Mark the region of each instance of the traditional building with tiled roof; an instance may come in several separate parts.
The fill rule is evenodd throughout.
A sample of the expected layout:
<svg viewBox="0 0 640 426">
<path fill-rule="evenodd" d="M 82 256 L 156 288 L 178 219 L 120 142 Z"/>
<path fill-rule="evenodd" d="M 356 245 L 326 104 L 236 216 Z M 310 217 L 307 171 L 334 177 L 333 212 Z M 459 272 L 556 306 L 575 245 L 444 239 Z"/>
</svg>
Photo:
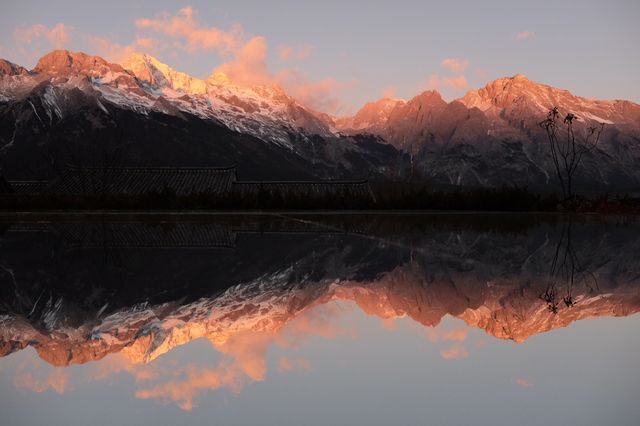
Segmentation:
<svg viewBox="0 0 640 426">
<path fill-rule="evenodd" d="M 83 196 L 112 195 L 137 196 L 141 195 L 170 193 L 178 196 L 201 195 L 235 195 L 243 197 L 253 197 L 262 194 L 299 197 L 310 199 L 328 197 L 341 197 L 345 199 L 363 199 L 376 200 L 367 180 L 324 180 L 290 181 L 285 180 L 273 181 L 238 181 L 235 167 L 89 167 L 67 166 L 60 177 L 52 181 L 9 181 L 14 194 L 42 194 Z"/>
<path fill-rule="evenodd" d="M 155 193 L 162 193 L 168 191 L 180 196 L 199 194 L 221 194 L 231 192 L 233 183 L 236 179 L 236 167 L 190 167 L 186 168 L 170 167 L 117 167 L 101 168 L 68 166 L 60 178 L 54 181 L 48 189 L 49 193 L 75 195 L 141 195 Z"/>
</svg>

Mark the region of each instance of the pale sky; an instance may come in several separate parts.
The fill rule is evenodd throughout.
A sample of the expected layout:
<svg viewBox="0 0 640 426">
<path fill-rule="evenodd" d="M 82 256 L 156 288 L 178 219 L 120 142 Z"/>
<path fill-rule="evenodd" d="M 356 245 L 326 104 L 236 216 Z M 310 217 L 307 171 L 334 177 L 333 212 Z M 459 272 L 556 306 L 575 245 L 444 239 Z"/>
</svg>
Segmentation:
<svg viewBox="0 0 640 426">
<path fill-rule="evenodd" d="M 449 101 L 496 78 L 522 73 L 536 81 L 567 89 L 577 95 L 605 99 L 628 99 L 640 103 L 640 57 L 638 53 L 640 37 L 640 2 L 636 0 L 586 1 L 389 1 L 385 2 L 334 0 L 316 1 L 198 1 L 180 2 L 157 0 L 70 1 L 0 0 L 0 56 L 29 68 L 34 66 L 39 56 L 55 48 L 86 51 L 117 62 L 132 51 L 147 52 L 176 69 L 204 79 L 217 67 L 243 81 L 282 84 L 288 92 L 313 108 L 337 114 L 351 113 L 365 102 L 385 96 L 409 98 L 428 88 L 438 89 Z"/>
<path fill-rule="evenodd" d="M 551 425 L 635 425 L 640 414 L 637 398 L 640 378 L 636 355 L 640 349 L 640 316 L 583 320 L 534 336 L 522 344 L 494 338 L 447 315 L 436 329 L 424 327 L 407 317 L 383 323 L 378 317 L 366 314 L 353 303 L 339 303 L 339 309 L 327 311 L 304 324 L 299 333 L 286 335 L 296 321 L 289 323 L 277 337 L 259 332 L 244 335 L 241 356 L 232 351 L 222 352 L 204 338 L 177 347 L 148 364 L 127 366 L 126 359 L 116 355 L 66 368 L 55 368 L 39 359 L 33 348 L 27 348 L 0 359 L 0 404 L 3 426 L 57 425 L 257 425 L 509 425 L 528 426 Z M 238 371 L 231 384 L 216 379 L 215 371 Z M 183 371 L 194 371 L 193 380 L 187 380 Z M 160 391 L 150 396 L 149 389 Z"/>
</svg>

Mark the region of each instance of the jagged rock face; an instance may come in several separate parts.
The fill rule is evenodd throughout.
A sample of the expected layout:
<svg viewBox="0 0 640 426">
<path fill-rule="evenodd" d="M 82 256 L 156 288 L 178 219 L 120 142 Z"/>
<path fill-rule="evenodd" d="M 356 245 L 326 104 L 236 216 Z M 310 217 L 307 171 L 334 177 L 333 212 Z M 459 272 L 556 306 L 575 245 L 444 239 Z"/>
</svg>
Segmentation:
<svg viewBox="0 0 640 426">
<path fill-rule="evenodd" d="M 165 134 L 163 128 L 174 129 L 168 124 L 180 119 L 194 127 L 186 132 L 201 134 L 196 146 L 182 150 L 196 161 L 205 160 L 210 166 L 247 161 L 282 177 L 310 176 L 327 178 L 400 175 L 410 167 L 411 174 L 436 185 L 455 186 L 499 186 L 515 184 L 537 190 L 556 190 L 555 171 L 545 133 L 538 125 L 550 107 L 557 106 L 562 114 L 570 111 L 577 115 L 576 133 L 581 137 L 589 126 L 606 123 L 598 148 L 586 155 L 574 178 L 575 190 L 637 191 L 640 186 L 640 171 L 636 166 L 640 158 L 640 105 L 627 101 L 600 101 L 577 97 L 567 91 L 536 83 L 521 75 L 499 79 L 452 102 L 445 102 L 436 91 L 427 91 L 408 101 L 384 99 L 366 105 L 352 117 L 336 118 L 310 110 L 289 96 L 279 86 L 267 85 L 249 87 L 237 85 L 222 73 L 216 73 L 204 80 L 176 71 L 149 55 L 135 54 L 121 65 L 109 63 L 100 57 L 66 51 L 55 51 L 43 57 L 31 72 L 6 61 L 0 62 L 0 151 L 5 168 L 41 171 L 43 158 L 65 144 L 51 148 L 48 142 L 67 137 L 95 139 L 94 132 L 118 127 L 118 118 L 137 116 L 135 127 L 149 128 L 150 121 L 156 124 L 147 137 L 142 137 L 129 164 L 137 165 L 146 157 L 184 158 L 172 131 Z M 216 141 L 224 155 L 199 130 L 201 121 L 212 127 L 223 127 L 237 135 L 224 142 Z M 368 147 L 349 137 L 361 133 L 381 138 Z M 173 146 L 172 150 L 154 153 L 149 138 L 154 138 L 159 146 Z M 284 164 L 292 162 L 296 165 L 278 174 L 280 157 L 285 157 Z M 243 139 L 250 148 L 238 147 L 234 156 L 233 140 Z M 113 136 L 107 143 L 118 145 L 122 136 Z M 40 178 L 44 176 L 13 176 L 9 178 Z M 59 127 L 67 127 L 63 136 L 58 135 Z M 250 160 L 250 149 L 260 151 Z M 386 142 L 396 149 L 381 148 Z M 265 147 L 257 147 L 257 141 L 262 141 Z M 117 135 L 108 130 L 104 134 Z"/>
<path fill-rule="evenodd" d="M 636 190 L 640 185 L 640 174 L 634 165 L 640 158 L 640 105 L 627 101 L 599 101 L 574 96 L 570 92 L 534 82 L 520 74 L 513 77 L 498 79 L 477 90 L 470 91 L 463 98 L 447 103 L 434 91 L 427 91 L 406 102 L 393 108 L 386 122 L 359 129 L 361 131 L 378 135 L 393 145 L 413 154 L 413 171 L 435 184 L 471 186 L 498 186 L 515 184 L 539 190 L 556 190 L 554 166 L 548 144 L 547 135 L 539 125 L 551 108 L 558 107 L 562 115 L 571 112 L 578 116 L 575 127 L 579 140 L 585 136 L 588 127 L 604 123 L 605 127 L 597 149 L 587 155 L 574 177 L 581 190 Z M 343 119 L 336 124 L 353 122 L 354 117 Z"/>
<path fill-rule="evenodd" d="M 75 74 L 82 75 L 89 77 L 103 77 L 109 73 L 125 73 L 124 69 L 119 65 L 110 63 L 100 57 L 88 55 L 84 53 L 76 53 L 64 50 L 56 50 L 40 58 L 33 70 L 34 73 L 42 73 L 54 76 L 67 76 Z"/>
<path fill-rule="evenodd" d="M 358 130 L 368 130 L 386 137 L 394 144 L 401 145 L 407 141 L 426 143 L 431 142 L 441 143 L 450 141 L 453 136 L 451 129 L 451 121 L 468 125 L 464 117 L 463 107 L 468 110 L 466 115 L 483 122 L 472 124 L 473 134 L 476 139 L 487 135 L 526 138 L 530 136 L 527 132 L 539 130 L 537 125 L 545 116 L 549 109 L 557 107 L 563 112 L 573 112 L 584 125 L 602 123 L 617 127 L 640 129 L 640 105 L 624 100 L 605 101 L 582 98 L 574 95 L 567 91 L 531 81 L 521 74 L 512 77 L 498 79 L 477 90 L 470 91 L 463 97 L 450 103 L 445 102 L 437 91 L 427 91 L 406 102 L 396 104 L 389 113 L 386 126 L 375 123 L 369 126 L 360 126 Z M 359 115 L 365 115 L 375 106 L 381 102 L 368 104 L 353 117 L 347 117 L 335 123 L 352 123 Z M 453 106 L 446 111 L 448 105 Z"/>
<path fill-rule="evenodd" d="M 124 68 L 130 71 L 140 80 L 162 92 L 162 97 L 179 109 L 207 117 L 212 117 L 224 122 L 228 126 L 267 140 L 292 147 L 291 141 L 287 132 L 295 133 L 301 130 L 311 135 L 331 136 L 330 131 L 324 123 L 306 110 L 277 86 L 264 86 L 243 87 L 235 85 L 227 76 L 220 72 L 215 73 L 205 80 L 201 80 L 175 70 L 146 54 L 134 54 L 123 63 Z"/>
<path fill-rule="evenodd" d="M 261 138 L 266 141 L 294 149 L 289 133 L 331 136 L 327 126 L 277 87 L 268 86 L 244 87 L 235 85 L 227 79 L 214 76 L 206 81 L 195 78 L 174 70 L 149 55 L 135 54 L 121 65 L 109 63 L 100 57 L 66 51 L 53 51 L 40 59 L 30 79 L 39 82 L 46 80 L 57 88 L 68 89 L 75 86 L 85 91 L 93 91 L 100 94 L 101 100 L 145 114 L 154 111 L 176 116 L 178 111 L 224 123 L 229 128 Z M 20 100 L 24 96 L 14 87 L 0 87 L 0 93 L 10 100 Z"/>
<path fill-rule="evenodd" d="M 149 55 L 143 54 L 133 54 L 121 65 L 126 69 L 130 71 L 140 80 L 157 87 L 164 88 L 170 88 L 176 90 L 181 90 L 189 93 L 200 94 L 206 92 L 206 83 L 201 80 L 193 78 L 184 73 L 178 72 L 172 69 Z"/>
<path fill-rule="evenodd" d="M 629 124 L 640 126 L 640 105 L 621 100 L 607 101 L 588 99 L 575 96 L 568 91 L 533 82 L 527 79 L 522 73 L 510 78 L 502 78 L 489 83 L 483 88 L 468 92 L 460 101 L 470 108 L 475 107 L 496 116 L 501 115 L 515 119 L 525 119 L 529 116 L 544 116 L 549 109 L 557 106 L 563 111 L 575 113 L 579 119 L 588 123 Z"/>
<path fill-rule="evenodd" d="M 22 73 L 12 67 L 14 75 L 0 79 L 0 156 L 4 172 L 9 179 L 54 179 L 67 163 L 101 166 L 136 165 L 153 166 L 225 166 L 236 164 L 243 179 L 311 179 L 319 177 L 361 177 L 384 169 L 387 159 L 384 149 L 371 151 L 350 140 L 334 137 L 325 124 L 278 88 L 273 86 L 239 87 L 220 77 L 203 81 L 176 71 L 147 55 L 133 55 L 125 64 L 127 69 L 94 56 L 66 51 L 55 51 L 42 58 L 31 73 Z M 97 159 L 110 159 L 110 164 L 94 164 Z"/>
<path fill-rule="evenodd" d="M 377 143 L 388 151 L 377 151 L 345 139 L 320 137 L 298 141 L 301 145 L 296 152 L 242 133 L 234 132 L 217 122 L 203 119 L 175 110 L 175 115 L 156 112 L 142 114 L 115 106 L 107 102 L 97 94 L 76 89 L 61 91 L 46 84 L 32 91 L 32 95 L 21 102 L 0 108 L 0 134 L 6 135 L 0 142 L 3 147 L 0 158 L 4 174 L 9 179 L 56 179 L 67 164 L 83 164 L 89 166 L 117 166 L 130 166 L 213 167 L 236 165 L 240 179 L 311 179 L 336 177 L 363 176 L 369 171 L 384 168 L 387 156 L 398 156 L 393 148 Z M 172 104 L 166 104 L 165 108 L 171 112 Z"/>
<path fill-rule="evenodd" d="M 476 109 L 469 109 L 459 102 L 446 103 L 436 92 L 426 92 L 419 97 L 409 102 L 406 108 L 399 108 L 394 111 L 385 131 L 385 137 L 407 150 L 415 152 L 426 145 L 442 145 L 449 142 L 465 142 L 478 140 L 478 136 L 486 133 L 487 123 L 486 117 Z"/>
<path fill-rule="evenodd" d="M 392 144 L 407 148 L 410 146 L 420 146 L 434 138 L 433 127 L 437 120 L 441 115 L 448 104 L 441 98 L 440 94 L 434 91 L 427 91 L 394 109 L 389 118 L 386 128 L 382 128 L 382 136 L 388 138 Z"/>
<path fill-rule="evenodd" d="M 332 121 L 332 126 L 343 132 L 353 133 L 364 129 L 381 128 L 388 122 L 391 115 L 396 108 L 405 104 L 404 100 L 384 98 L 377 101 L 367 103 L 352 117 L 338 118 Z"/>
<path fill-rule="evenodd" d="M 23 67 L 3 59 L 0 59 L 0 78 L 5 76 L 28 75 L 28 70 Z"/>
<path fill-rule="evenodd" d="M 56 235 L 84 235 L 90 227 L 81 232 L 44 232 L 6 231 L 0 249 L 3 253 L 0 276 L 4 283 L 0 309 L 0 349 L 4 355 L 32 345 L 43 359 L 57 366 L 97 360 L 112 352 L 121 352 L 134 362 L 147 362 L 181 344 L 203 337 L 220 344 L 245 331 L 276 331 L 309 308 L 337 300 L 353 301 L 368 314 L 389 318 L 408 316 L 424 326 L 436 326 L 446 314 L 457 317 L 497 338 L 521 342 L 534 335 L 583 319 L 601 316 L 626 316 L 640 311 L 640 267 L 634 254 L 640 250 L 637 225 L 547 222 L 537 219 L 503 233 L 498 229 L 474 229 L 469 223 L 432 226 L 399 223 L 399 230 L 377 217 L 375 223 L 365 224 L 366 234 L 323 233 L 291 234 L 301 225 L 295 221 L 278 225 L 282 233 L 239 233 L 235 249 L 192 251 L 188 249 L 130 249 L 104 244 L 102 249 L 83 248 L 72 241 L 60 241 Z M 244 224 L 236 222 L 217 224 L 236 230 L 262 229 L 255 217 Z M 318 230 L 327 225 L 339 232 L 342 225 L 318 223 Z M 53 253 L 34 259 L 32 253 Z M 555 258 L 560 269 L 550 270 Z"/>
</svg>

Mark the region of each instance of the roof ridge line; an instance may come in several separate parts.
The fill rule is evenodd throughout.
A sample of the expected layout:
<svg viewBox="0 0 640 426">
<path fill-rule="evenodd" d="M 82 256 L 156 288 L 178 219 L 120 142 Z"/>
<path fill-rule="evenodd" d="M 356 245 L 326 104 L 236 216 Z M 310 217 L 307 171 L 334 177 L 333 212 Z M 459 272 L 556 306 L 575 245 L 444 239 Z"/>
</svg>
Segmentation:
<svg viewBox="0 0 640 426">
<path fill-rule="evenodd" d="M 92 166 L 81 166 L 69 164 L 65 164 L 65 170 L 75 170 L 100 171 L 117 170 L 134 171 L 138 170 L 143 171 L 231 171 L 236 169 L 236 165 L 211 167 L 203 166 L 191 166 L 187 167 L 173 166 L 112 166 L 108 167 Z"/>
</svg>

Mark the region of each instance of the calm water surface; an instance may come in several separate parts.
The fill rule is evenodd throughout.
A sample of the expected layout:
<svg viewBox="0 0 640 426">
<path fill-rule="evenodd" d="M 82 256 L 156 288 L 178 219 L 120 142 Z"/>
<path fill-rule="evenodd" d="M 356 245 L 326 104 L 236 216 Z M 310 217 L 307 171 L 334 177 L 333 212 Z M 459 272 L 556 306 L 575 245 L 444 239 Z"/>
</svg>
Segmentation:
<svg viewBox="0 0 640 426">
<path fill-rule="evenodd" d="M 37 218 L 26 221 L 4 219 L 0 226 L 0 425 L 175 425 L 179 424 L 260 425 L 637 425 L 640 417 L 640 314 L 640 225 L 635 219 L 520 215 L 229 215 L 180 218 L 146 217 Z"/>
</svg>

